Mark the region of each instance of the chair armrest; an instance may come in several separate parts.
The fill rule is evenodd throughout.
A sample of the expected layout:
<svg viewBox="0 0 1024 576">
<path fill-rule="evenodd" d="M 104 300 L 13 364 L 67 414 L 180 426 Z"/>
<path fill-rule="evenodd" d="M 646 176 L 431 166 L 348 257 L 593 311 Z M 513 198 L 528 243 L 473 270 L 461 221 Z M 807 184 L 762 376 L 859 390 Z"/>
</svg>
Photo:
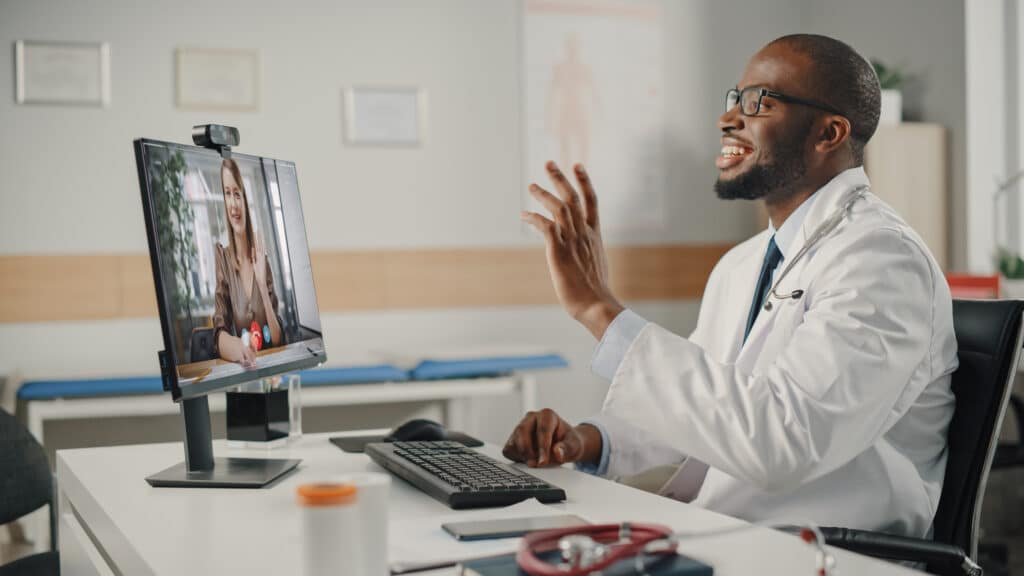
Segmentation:
<svg viewBox="0 0 1024 576">
<path fill-rule="evenodd" d="M 1024 444 L 1024 401 L 1019 396 L 1011 394 L 1009 397 L 1009 405 L 1013 411 L 1017 428 L 1017 440 L 1018 444 Z"/>
<path fill-rule="evenodd" d="M 934 541 L 862 530 L 832 527 L 824 527 L 821 531 L 828 545 L 891 561 L 920 562 L 927 564 L 929 572 L 942 575 L 956 575 L 981 576 L 983 570 L 968 557 L 960 547 Z"/>
</svg>

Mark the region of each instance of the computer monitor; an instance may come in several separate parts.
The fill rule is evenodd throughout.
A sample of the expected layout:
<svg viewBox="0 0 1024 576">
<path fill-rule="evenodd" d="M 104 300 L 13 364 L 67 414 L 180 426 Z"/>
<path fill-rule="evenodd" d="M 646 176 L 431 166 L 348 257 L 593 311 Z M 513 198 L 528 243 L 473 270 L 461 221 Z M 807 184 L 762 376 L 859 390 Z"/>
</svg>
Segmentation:
<svg viewBox="0 0 1024 576">
<path fill-rule="evenodd" d="M 206 395 L 259 379 L 317 365 L 326 359 L 303 218 L 295 164 L 291 162 L 141 138 L 134 142 L 155 286 L 165 348 L 160 357 L 164 386 L 182 406 L 186 431 L 186 461 L 180 470 L 168 470 L 146 480 L 155 485 L 191 485 L 190 478 L 206 486 L 238 486 L 245 476 L 256 474 L 254 482 L 265 484 L 267 469 L 260 475 L 256 462 L 269 462 L 278 469 L 282 460 L 234 462 L 230 459 L 213 459 Z"/>
</svg>

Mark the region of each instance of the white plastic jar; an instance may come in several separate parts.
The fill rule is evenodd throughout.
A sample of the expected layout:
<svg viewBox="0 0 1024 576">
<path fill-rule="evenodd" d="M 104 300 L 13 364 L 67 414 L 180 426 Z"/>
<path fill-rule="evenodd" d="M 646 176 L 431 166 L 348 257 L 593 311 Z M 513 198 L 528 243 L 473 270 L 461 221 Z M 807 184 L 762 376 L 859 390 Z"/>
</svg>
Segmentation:
<svg viewBox="0 0 1024 576">
<path fill-rule="evenodd" d="M 340 483 L 317 483 L 300 485 L 297 489 L 298 502 L 303 509 L 303 575 L 308 576 L 361 576 L 363 566 L 357 502 L 358 490 L 355 485 Z"/>
<path fill-rule="evenodd" d="M 389 492 L 392 478 L 385 474 L 365 472 L 346 474 L 330 478 L 339 483 L 355 485 L 359 494 L 357 506 L 359 519 L 359 528 L 362 540 L 362 576 L 389 576 L 388 539 L 388 528 Z"/>
</svg>

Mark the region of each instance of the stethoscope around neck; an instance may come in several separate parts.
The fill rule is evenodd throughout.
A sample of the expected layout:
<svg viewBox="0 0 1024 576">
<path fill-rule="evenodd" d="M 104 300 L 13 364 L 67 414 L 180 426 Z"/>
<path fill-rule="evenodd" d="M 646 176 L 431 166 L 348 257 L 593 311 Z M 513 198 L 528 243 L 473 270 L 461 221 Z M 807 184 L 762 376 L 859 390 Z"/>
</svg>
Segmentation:
<svg viewBox="0 0 1024 576">
<path fill-rule="evenodd" d="M 854 203 L 861 198 L 870 188 L 866 185 L 861 185 L 853 190 L 850 195 L 828 219 L 818 226 L 804 245 L 790 261 L 785 266 L 779 276 L 774 282 L 763 305 L 764 311 L 771 311 L 773 307 L 772 299 L 783 300 L 790 299 L 797 300 L 803 296 L 804 290 L 800 289 L 794 290 L 785 295 L 777 292 L 779 286 L 793 268 L 807 252 L 820 242 L 837 228 L 848 214 Z"/>
</svg>

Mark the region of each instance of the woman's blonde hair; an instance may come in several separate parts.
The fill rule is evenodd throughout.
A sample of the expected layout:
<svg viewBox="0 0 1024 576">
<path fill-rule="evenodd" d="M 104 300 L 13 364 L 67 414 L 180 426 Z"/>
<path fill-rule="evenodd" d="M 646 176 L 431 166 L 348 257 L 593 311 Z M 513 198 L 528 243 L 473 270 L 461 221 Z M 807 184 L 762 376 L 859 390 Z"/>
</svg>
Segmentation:
<svg viewBox="0 0 1024 576">
<path fill-rule="evenodd" d="M 238 165 L 232 158 L 224 158 L 221 165 L 222 193 L 225 197 L 226 203 L 226 193 L 223 183 L 223 174 L 224 170 L 228 170 L 232 175 L 240 189 L 243 200 L 246 220 L 246 239 L 251 250 L 254 245 L 254 234 L 252 220 L 252 216 L 249 211 L 248 201 L 244 184 Z M 235 243 L 235 236 L 231 228 L 230 221 L 227 212 L 227 207 L 225 203 L 225 216 L 228 221 L 228 236 L 231 249 L 236 259 L 240 258 Z"/>
</svg>

